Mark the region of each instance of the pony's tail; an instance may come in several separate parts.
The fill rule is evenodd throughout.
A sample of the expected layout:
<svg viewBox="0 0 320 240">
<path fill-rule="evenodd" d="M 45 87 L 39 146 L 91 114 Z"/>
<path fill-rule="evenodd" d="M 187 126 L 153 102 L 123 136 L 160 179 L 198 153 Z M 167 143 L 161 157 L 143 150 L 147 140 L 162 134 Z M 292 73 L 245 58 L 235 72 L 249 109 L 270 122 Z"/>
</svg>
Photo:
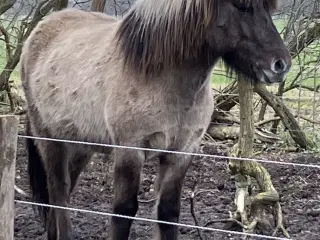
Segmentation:
<svg viewBox="0 0 320 240">
<path fill-rule="evenodd" d="M 39 152 L 37 147 L 35 144 L 33 139 L 27 138 L 26 141 L 27 153 L 28 163 L 28 167 L 29 183 L 31 188 L 33 201 L 37 202 L 35 203 L 48 204 L 49 202 L 49 198 L 47 186 L 47 181 L 45 169 Z M 35 212 L 38 208 L 38 213 L 43 219 L 45 224 L 48 210 L 47 207 L 38 206 L 37 208 L 34 208 Z M 27 116 L 26 121 L 26 136 L 32 136 L 29 120 Z"/>
</svg>

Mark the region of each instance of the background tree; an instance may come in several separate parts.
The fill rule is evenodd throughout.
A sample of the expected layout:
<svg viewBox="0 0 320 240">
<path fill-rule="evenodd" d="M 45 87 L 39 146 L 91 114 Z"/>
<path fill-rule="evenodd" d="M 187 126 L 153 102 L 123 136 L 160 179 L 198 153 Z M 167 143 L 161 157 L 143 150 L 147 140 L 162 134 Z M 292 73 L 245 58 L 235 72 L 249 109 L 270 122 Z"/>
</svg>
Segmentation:
<svg viewBox="0 0 320 240">
<path fill-rule="evenodd" d="M 105 7 L 106 3 L 106 0 L 92 0 L 91 9 L 91 11 L 102 12 L 104 12 Z"/>
</svg>

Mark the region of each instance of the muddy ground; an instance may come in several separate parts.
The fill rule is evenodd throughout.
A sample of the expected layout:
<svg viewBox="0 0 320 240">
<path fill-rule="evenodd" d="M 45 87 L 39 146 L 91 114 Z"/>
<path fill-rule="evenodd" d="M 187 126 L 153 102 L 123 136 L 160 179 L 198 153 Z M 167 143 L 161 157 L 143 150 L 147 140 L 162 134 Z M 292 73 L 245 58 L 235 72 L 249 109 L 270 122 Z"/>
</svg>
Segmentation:
<svg viewBox="0 0 320 240">
<path fill-rule="evenodd" d="M 269 170 L 276 188 L 280 192 L 286 226 L 293 239 L 320 240 L 320 169 L 288 166 L 272 164 L 263 164 Z M 233 199 L 235 187 L 226 169 L 225 160 L 209 158 L 196 158 L 187 175 L 183 192 L 181 215 L 181 223 L 194 225 L 194 223 L 190 210 L 190 203 L 188 198 L 195 179 L 199 182 L 197 188 L 201 190 L 211 190 L 198 195 L 195 200 L 195 212 L 200 225 L 204 225 L 211 220 L 229 217 L 227 212 L 233 210 Z M 111 176 L 105 177 L 112 163 L 101 156 L 96 156 L 82 174 L 78 186 L 72 196 L 71 207 L 104 212 L 110 212 L 112 197 Z M 97 240 L 104 239 L 108 236 L 108 217 L 99 215 L 76 212 L 71 212 L 75 239 L 93 239 Z M 45 239 L 44 230 L 38 216 L 34 214 L 31 206 L 15 203 L 15 239 L 19 240 L 36 239 Z M 153 186 L 156 170 L 156 161 L 145 163 L 142 188 L 139 197 L 141 201 L 138 216 L 148 218 L 152 217 L 153 203 L 147 200 L 154 199 Z M 278 161 L 320 164 L 320 157 L 312 154 L 294 153 L 290 154 L 264 153 L 259 158 Z M 29 194 L 26 170 L 26 155 L 23 139 L 19 139 L 18 145 L 16 179 L 16 185 Z M 150 239 L 153 231 L 153 224 L 134 221 L 131 233 L 131 239 Z M 240 239 L 239 235 L 233 235 L 208 231 L 202 231 L 203 239 Z M 182 240 L 200 239 L 195 229 L 181 227 L 180 232 Z M 204 145 L 202 152 L 213 154 L 221 154 L 225 150 L 209 145 Z M 220 222 L 209 226 L 215 228 L 222 229 L 226 226 Z M 16 192 L 16 199 L 23 200 L 31 200 L 27 197 Z M 271 234 L 271 232 L 265 231 L 257 233 Z M 19 132 L 23 134 L 23 124 Z"/>
</svg>

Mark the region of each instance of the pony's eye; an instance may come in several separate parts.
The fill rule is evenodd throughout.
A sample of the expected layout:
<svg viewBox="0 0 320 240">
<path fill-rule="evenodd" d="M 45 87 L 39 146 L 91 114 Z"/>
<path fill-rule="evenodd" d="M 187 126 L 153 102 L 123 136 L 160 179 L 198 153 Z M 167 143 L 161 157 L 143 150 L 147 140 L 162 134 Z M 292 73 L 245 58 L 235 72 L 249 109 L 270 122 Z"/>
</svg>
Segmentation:
<svg viewBox="0 0 320 240">
<path fill-rule="evenodd" d="M 244 4 L 240 4 L 238 7 L 239 11 L 244 12 L 246 12 L 248 9 L 246 5 Z"/>
<path fill-rule="evenodd" d="M 246 5 L 247 4 L 242 3 L 240 4 L 234 4 L 234 5 L 239 11 L 243 13 L 246 12 L 250 12 L 251 7 Z"/>
</svg>

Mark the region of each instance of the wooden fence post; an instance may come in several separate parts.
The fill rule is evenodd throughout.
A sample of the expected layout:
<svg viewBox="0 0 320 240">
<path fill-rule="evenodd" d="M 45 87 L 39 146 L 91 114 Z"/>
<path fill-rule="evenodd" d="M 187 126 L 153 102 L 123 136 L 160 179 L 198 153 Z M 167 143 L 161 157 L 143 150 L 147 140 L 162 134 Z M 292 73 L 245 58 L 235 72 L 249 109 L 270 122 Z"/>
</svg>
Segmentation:
<svg viewBox="0 0 320 240">
<path fill-rule="evenodd" d="M 0 240 L 14 240 L 14 195 L 15 173 L 16 154 L 17 148 L 17 140 L 19 120 L 17 116 L 10 115 L 0 116 Z"/>
</svg>

